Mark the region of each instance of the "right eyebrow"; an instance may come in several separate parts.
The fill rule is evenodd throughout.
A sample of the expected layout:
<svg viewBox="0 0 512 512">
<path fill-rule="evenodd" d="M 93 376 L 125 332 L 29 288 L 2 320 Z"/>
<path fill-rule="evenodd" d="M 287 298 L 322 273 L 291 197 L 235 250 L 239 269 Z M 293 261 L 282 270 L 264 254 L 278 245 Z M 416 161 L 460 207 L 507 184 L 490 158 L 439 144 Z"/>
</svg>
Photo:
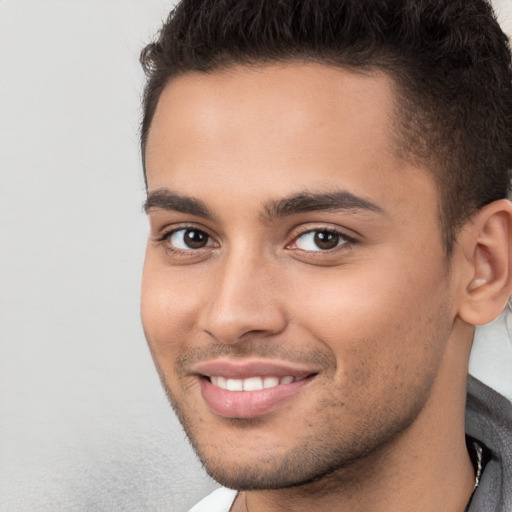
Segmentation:
<svg viewBox="0 0 512 512">
<path fill-rule="evenodd" d="M 215 215 L 203 202 L 197 199 L 177 194 L 166 188 L 160 188 L 149 193 L 143 207 L 146 214 L 154 210 L 158 210 L 173 211 L 197 216 L 209 219 L 214 219 Z"/>
</svg>

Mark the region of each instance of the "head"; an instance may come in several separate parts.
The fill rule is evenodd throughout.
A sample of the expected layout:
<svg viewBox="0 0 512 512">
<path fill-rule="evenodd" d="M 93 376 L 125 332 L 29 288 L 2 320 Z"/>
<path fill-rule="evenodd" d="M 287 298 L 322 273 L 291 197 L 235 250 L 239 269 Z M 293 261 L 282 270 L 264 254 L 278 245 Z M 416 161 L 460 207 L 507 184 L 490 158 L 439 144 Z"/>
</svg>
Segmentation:
<svg viewBox="0 0 512 512">
<path fill-rule="evenodd" d="M 510 52 L 506 36 L 499 27 L 489 2 L 485 0 L 438 0 L 427 2 L 404 0 L 398 2 L 345 0 L 310 0 L 303 2 L 272 2 L 196 0 L 182 2 L 172 11 L 157 40 L 143 50 L 141 60 L 148 77 L 145 93 L 141 140 L 143 163 L 148 133 L 159 98 L 167 83 L 175 77 L 191 71 L 210 73 L 236 65 L 250 66 L 263 63 L 299 61 L 315 62 L 360 72 L 381 71 L 393 81 L 397 98 L 394 120 L 395 150 L 404 158 L 419 162 L 434 174 L 440 195 L 440 217 L 447 253 L 451 251 L 456 231 L 473 212 L 492 201 L 507 197 L 512 165 L 512 101 Z"/>
<path fill-rule="evenodd" d="M 354 467 L 367 476 L 379 468 L 378 458 L 389 452 L 425 462 L 429 454 L 417 452 L 436 439 L 463 440 L 464 390 L 473 325 L 489 322 L 501 312 L 512 287 L 510 275 L 510 206 L 506 197 L 511 155 L 510 53 L 486 1 L 381 2 L 341 1 L 232 1 L 182 2 L 172 13 L 157 42 L 147 47 L 142 56 L 150 77 L 146 91 L 142 143 L 148 189 L 147 209 L 151 226 L 143 279 L 142 318 L 150 349 L 172 403 L 208 471 L 223 484 L 240 489 L 267 489 L 303 485 L 343 471 L 346 478 Z"/>
</svg>

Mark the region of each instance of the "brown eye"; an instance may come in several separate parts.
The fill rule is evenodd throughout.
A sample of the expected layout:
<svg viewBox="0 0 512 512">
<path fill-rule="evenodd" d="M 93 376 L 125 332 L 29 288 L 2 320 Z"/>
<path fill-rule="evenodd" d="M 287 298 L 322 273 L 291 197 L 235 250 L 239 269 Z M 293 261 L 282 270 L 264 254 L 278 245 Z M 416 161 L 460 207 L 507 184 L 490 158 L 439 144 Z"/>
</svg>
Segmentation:
<svg viewBox="0 0 512 512">
<path fill-rule="evenodd" d="M 181 250 L 189 250 L 200 249 L 212 244 L 209 235 L 202 231 L 197 229 L 179 229 L 172 232 L 169 237 L 170 244 L 175 248 Z"/>
<path fill-rule="evenodd" d="M 295 246 L 299 249 L 306 251 L 326 251 L 340 246 L 347 243 L 348 239 L 338 232 L 329 230 L 311 230 L 299 236 L 295 242 Z"/>
<path fill-rule="evenodd" d="M 315 233 L 314 238 L 314 242 L 318 248 L 325 250 L 331 249 L 335 247 L 339 244 L 340 236 L 336 233 L 325 231 L 319 231 Z"/>
</svg>

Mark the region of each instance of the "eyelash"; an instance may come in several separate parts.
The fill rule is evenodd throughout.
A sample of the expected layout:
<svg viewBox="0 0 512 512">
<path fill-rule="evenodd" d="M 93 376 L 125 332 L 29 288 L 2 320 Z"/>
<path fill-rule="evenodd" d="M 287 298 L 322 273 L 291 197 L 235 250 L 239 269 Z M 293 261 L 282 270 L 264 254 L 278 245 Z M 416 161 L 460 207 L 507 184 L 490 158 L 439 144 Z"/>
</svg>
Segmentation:
<svg viewBox="0 0 512 512">
<path fill-rule="evenodd" d="M 308 229 L 297 234 L 293 239 L 291 243 L 286 246 L 289 247 L 296 244 L 298 240 L 306 236 L 306 235 L 316 233 L 317 235 L 321 233 L 338 237 L 338 244 L 331 248 L 322 249 L 316 244 L 319 250 L 311 250 L 296 248 L 300 251 L 306 253 L 317 253 L 324 254 L 328 253 L 330 254 L 335 251 L 343 249 L 347 245 L 352 245 L 357 242 L 354 238 L 337 229 L 324 227 L 320 227 L 318 228 Z"/>
<path fill-rule="evenodd" d="M 170 253 L 175 257 L 182 257 L 186 258 L 204 251 L 208 247 L 194 249 L 192 248 L 184 250 L 172 246 L 170 242 L 170 237 L 174 234 L 180 231 L 192 231 L 202 233 L 209 239 L 213 240 L 213 238 L 206 230 L 190 225 L 183 225 L 181 226 L 172 228 L 161 233 L 155 240 L 156 243 L 163 244 L 165 243 L 165 250 Z"/>
<path fill-rule="evenodd" d="M 337 250 L 341 250 L 347 245 L 352 245 L 357 243 L 356 239 L 339 230 L 325 227 L 317 227 L 319 228 L 307 229 L 299 232 L 295 235 L 290 243 L 286 245 L 287 249 L 296 244 L 299 239 L 311 233 L 325 233 L 339 237 L 343 241 L 338 245 L 329 249 L 308 250 L 295 248 L 302 253 L 314 254 L 316 256 L 322 254 L 331 254 Z M 174 257 L 189 257 L 193 255 L 197 255 L 212 246 L 207 246 L 195 249 L 191 248 L 185 250 L 172 246 L 169 239 L 174 234 L 180 231 L 194 231 L 204 234 L 209 240 L 215 240 L 206 230 L 192 226 L 184 225 L 162 232 L 154 241 L 161 244 L 166 243 L 165 247 L 166 251 L 170 252 Z"/>
</svg>

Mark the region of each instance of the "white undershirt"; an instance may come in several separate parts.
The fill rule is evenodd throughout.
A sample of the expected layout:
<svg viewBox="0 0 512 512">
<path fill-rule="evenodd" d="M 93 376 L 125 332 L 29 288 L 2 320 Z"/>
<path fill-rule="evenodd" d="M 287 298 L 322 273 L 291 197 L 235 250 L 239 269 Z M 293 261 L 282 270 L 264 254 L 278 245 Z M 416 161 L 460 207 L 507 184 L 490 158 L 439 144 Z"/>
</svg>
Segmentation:
<svg viewBox="0 0 512 512">
<path fill-rule="evenodd" d="M 229 512 L 230 509 L 237 495 L 237 491 L 225 488 L 219 488 L 206 497 L 189 510 L 189 512 Z"/>
</svg>

